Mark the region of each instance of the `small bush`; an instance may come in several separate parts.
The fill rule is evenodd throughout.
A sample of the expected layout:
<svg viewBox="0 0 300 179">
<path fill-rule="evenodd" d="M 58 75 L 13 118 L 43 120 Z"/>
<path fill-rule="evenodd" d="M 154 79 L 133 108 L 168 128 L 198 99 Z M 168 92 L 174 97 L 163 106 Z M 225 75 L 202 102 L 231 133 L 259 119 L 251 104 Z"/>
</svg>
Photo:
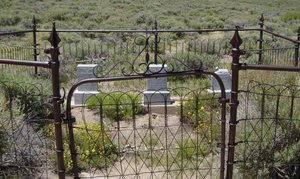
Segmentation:
<svg viewBox="0 0 300 179">
<path fill-rule="evenodd" d="M 75 126 L 74 131 L 75 144 L 77 155 L 77 161 L 79 170 L 82 171 L 87 170 L 91 168 L 100 169 L 108 167 L 113 163 L 114 163 L 117 158 L 117 147 L 109 138 L 110 134 L 105 128 L 98 124 L 94 123 L 87 124 L 80 124 Z M 64 154 L 64 158 L 65 162 L 66 172 L 72 172 L 73 165 L 71 152 L 69 146 L 69 139 L 64 137 L 63 142 L 65 151 Z M 54 140 L 55 140 L 54 127 L 53 123 L 45 129 L 45 135 Z M 56 155 L 57 154 L 53 153 L 53 161 L 56 161 Z"/>
<path fill-rule="evenodd" d="M 300 20 L 300 12 L 294 11 L 290 11 L 292 12 L 287 12 L 281 16 L 281 19 L 286 22 L 288 21 L 295 20 Z"/>
<path fill-rule="evenodd" d="M 183 102 L 181 107 L 178 107 L 179 113 L 181 113 L 182 118 L 181 120 L 186 123 L 192 124 L 195 128 L 195 130 L 201 138 L 205 139 L 208 143 L 210 143 L 214 140 L 218 139 L 220 135 L 219 112 L 220 109 L 219 104 L 213 94 L 207 93 L 203 91 L 203 92 L 196 93 L 192 93 L 186 97 L 186 98 Z"/>
<path fill-rule="evenodd" d="M 1 17 L 0 15 L 0 26 L 12 26 L 17 25 L 20 21 L 21 23 L 21 17 L 17 16 L 13 16 L 9 15 L 11 16 L 7 16 Z"/>
<path fill-rule="evenodd" d="M 24 119 L 37 124 L 36 129 L 40 129 L 45 123 L 45 120 L 35 120 L 38 119 L 53 119 L 52 112 L 52 107 L 49 102 L 50 94 L 50 89 L 47 84 L 43 84 L 42 80 L 36 79 L 38 78 L 33 78 L 25 74 L 21 74 L 17 77 L 14 76 L 4 71 L 0 74 L 1 76 L 0 85 L 0 89 L 4 95 L 3 109 L 1 110 L 5 111 L 9 109 L 13 103 L 16 104 L 21 113 L 24 114 Z"/>
<path fill-rule="evenodd" d="M 139 114 L 143 112 L 143 108 L 141 104 L 142 99 L 140 95 L 132 93 L 114 93 L 108 94 L 104 93 L 100 93 L 100 94 L 90 97 L 86 102 L 88 108 L 93 109 L 99 109 L 101 113 L 109 119 L 115 121 L 117 121 L 127 119 L 133 116 L 134 115 Z"/>
</svg>

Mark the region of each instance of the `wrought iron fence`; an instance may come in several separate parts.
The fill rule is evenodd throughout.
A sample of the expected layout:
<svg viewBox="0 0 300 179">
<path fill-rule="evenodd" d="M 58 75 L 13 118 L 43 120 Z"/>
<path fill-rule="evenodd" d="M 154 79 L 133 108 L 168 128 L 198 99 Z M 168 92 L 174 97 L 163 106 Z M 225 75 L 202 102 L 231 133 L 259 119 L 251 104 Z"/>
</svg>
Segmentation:
<svg viewBox="0 0 300 179">
<path fill-rule="evenodd" d="M 226 178 L 230 178 L 234 177 L 241 178 L 290 178 L 299 177 L 299 163 L 297 154 L 299 149 L 298 143 L 299 141 L 297 136 L 299 131 L 298 118 L 293 115 L 298 113 L 293 109 L 297 104 L 297 81 L 295 77 L 285 82 L 285 86 L 278 86 L 266 84 L 254 83 L 250 83 L 247 88 L 243 91 L 240 84 L 241 80 L 239 80 L 241 70 L 249 70 L 274 71 L 300 72 L 299 67 L 293 67 L 269 65 L 240 63 L 240 56 L 246 54 L 246 51 L 241 50 L 240 47 L 243 42 L 237 29 L 231 41 L 233 47 L 232 52 L 233 59 L 232 68 L 232 87 L 231 98 L 230 119 L 227 166 Z M 246 95 L 246 99 L 243 118 L 239 119 L 238 112 L 241 106 L 239 102 L 244 92 Z M 295 138 L 291 139 L 291 135 L 295 135 Z M 235 170 L 233 166 L 239 166 Z M 264 79 L 261 75 L 260 79 Z M 295 57 L 298 55 L 295 52 Z"/>
<path fill-rule="evenodd" d="M 298 108 L 299 104 L 299 87 L 291 84 L 276 85 L 266 84 L 259 82 L 251 81 L 243 92 L 241 91 L 240 96 L 243 114 L 239 116 L 239 122 L 237 131 L 236 162 L 237 160 L 234 178 L 279 178 L 283 177 L 290 178 L 299 178 L 300 175 L 299 170 L 299 144 L 300 138 L 299 113 Z"/>
<path fill-rule="evenodd" d="M 77 43 L 63 46 L 62 51 L 63 63 L 70 67 L 65 71 L 71 73 L 74 69 L 76 64 L 73 57 L 80 61 L 94 62 L 96 58 L 101 67 L 94 70 L 95 78 L 81 81 L 72 86 L 68 94 L 65 114 L 60 110 L 65 98 L 60 96 L 59 71 L 59 38 L 54 25 L 50 36 L 51 48 L 44 51 L 51 56 L 51 62 L 38 53 L 39 49 L 36 39 L 36 34 L 51 31 L 36 29 L 36 24 L 33 20 L 33 30 L 9 33 L 0 33 L 0 36 L 18 33 L 33 33 L 33 61 L 9 59 L 20 57 L 12 55 L 6 56 L 6 51 L 1 51 L 5 59 L 1 59 L 1 64 L 35 66 L 35 75 L 38 67 L 51 68 L 53 92 L 52 98 L 54 126 L 47 131 L 47 136 L 36 131 L 36 120 L 31 121 L 33 107 L 46 109 L 40 101 L 23 104 L 22 100 L 29 100 L 36 95 L 28 95 L 22 99 L 14 100 L 9 95 L 15 95 L 17 91 L 10 91 L 8 97 L 4 95 L 9 101 L 7 117 L 3 114 L 1 136 L 7 135 L 16 140 L 14 144 L 13 155 L 1 149 L 3 166 L 11 161 L 22 161 L 18 166 L 20 177 L 38 177 L 49 176 L 48 163 L 49 150 L 47 140 L 55 139 L 57 171 L 59 178 L 65 178 L 66 172 L 74 173 L 74 178 L 78 178 L 78 170 L 89 173 L 81 177 L 118 177 L 133 176 L 159 178 L 167 177 L 178 178 L 214 178 L 218 176 L 224 178 L 225 166 L 226 102 L 223 83 L 217 75 L 206 70 L 203 62 L 190 60 L 192 55 L 228 55 L 228 42 L 220 43 L 212 42 L 202 43 L 203 40 L 180 41 L 170 42 L 163 38 L 163 34 L 172 33 L 236 32 L 231 40 L 232 70 L 232 89 L 230 97 L 230 113 L 227 163 L 226 168 L 226 177 L 230 179 L 239 171 L 254 171 L 251 173 L 243 172 L 242 176 L 246 178 L 252 174 L 256 177 L 266 176 L 275 177 L 291 172 L 292 177 L 296 176 L 299 169 L 297 158 L 289 158 L 298 148 L 298 137 L 290 139 L 291 133 L 285 128 L 288 124 L 296 135 L 298 126 L 295 109 L 298 102 L 296 87 L 277 88 L 266 85 L 254 85 L 245 91 L 247 98 L 246 102 L 248 106 L 257 100 L 261 117 L 249 115 L 242 120 L 237 119 L 240 89 L 239 80 L 239 70 L 266 70 L 298 72 L 300 30 L 297 41 L 263 29 L 264 21 L 262 16 L 259 29 L 242 29 L 238 27 L 234 29 L 170 30 L 160 30 L 156 27 L 152 30 L 111 30 L 60 30 L 61 33 L 132 33 L 143 34 L 139 37 L 135 37 L 124 46 L 123 42 L 108 42 L 99 46 Z M 172 102 L 179 103 L 175 107 L 176 115 L 172 115 L 165 99 L 159 108 L 162 112 L 154 112 L 154 106 L 139 100 L 143 94 L 138 90 L 104 91 L 104 87 L 99 95 L 93 95 L 85 100 L 80 112 L 75 108 L 71 109 L 71 101 L 74 90 L 82 84 L 90 82 L 109 82 L 105 89 L 117 88 L 114 83 L 118 81 L 144 80 L 149 78 L 172 77 L 191 75 L 201 78 L 205 74 L 214 75 L 220 83 L 222 94 L 218 101 L 214 93 L 206 95 L 208 87 L 192 89 L 174 88 L 167 89 L 175 96 Z M 242 45 L 249 50 L 246 53 L 240 49 L 243 41 L 239 35 L 240 31 L 247 32 L 259 32 L 259 37 L 250 40 Z M 245 134 L 241 139 L 237 134 L 238 121 L 243 124 Z M 163 64 L 158 72 L 150 71 L 150 64 Z M 284 49 L 273 42 L 274 38 L 283 39 Z M 288 108 L 282 106 L 281 100 L 291 102 Z M 25 110 L 28 114 L 17 116 L 15 112 Z M 282 64 L 288 62 L 289 67 L 275 66 L 269 64 Z M 66 134 L 62 130 L 63 118 L 66 125 Z M 81 123 L 74 123 L 78 118 L 81 111 Z M 258 142 L 258 149 L 249 147 Z M 269 108 L 266 104 L 266 100 L 274 105 Z M 251 160 L 264 156 L 262 161 Z M 12 175 L 9 169 L 7 174 L 2 172 L 4 176 Z M 40 167 L 31 163 L 39 161 Z M 164 73 L 160 74 L 161 70 L 168 66 Z M 38 159 L 30 154 L 39 154 Z M 5 145 L 8 138 L 4 137 L 3 141 Z M 249 169 L 256 164 L 259 168 Z M 218 108 L 217 102 L 221 103 L 221 109 Z M 254 154 L 249 148 L 259 152 Z M 264 151 L 271 156 L 263 155 Z M 213 65 L 210 60 L 207 65 Z M 253 56 L 259 60 L 252 60 Z M 5 129 L 9 124 L 11 128 Z M 18 53 L 18 48 L 13 49 Z M 277 49 L 284 51 L 279 53 Z M 89 120 L 95 121 L 89 124 Z M 239 57 L 246 54 L 244 58 Z M 77 114 L 75 119 L 73 113 Z M 261 92 L 261 88 L 266 90 Z"/>
<path fill-rule="evenodd" d="M 209 94 L 207 91 L 208 86 L 196 89 L 180 88 L 172 89 L 168 89 L 173 97 L 169 102 L 163 94 L 160 94 L 162 101 L 160 106 L 143 103 L 143 91 L 115 91 L 102 92 L 96 95 L 84 94 L 90 96 L 78 107 L 72 108 L 72 113 L 76 118 L 76 123 L 74 127 L 75 148 L 77 149 L 77 157 L 78 169 L 82 172 L 81 177 L 122 177 L 129 178 L 133 177 L 174 178 L 218 178 L 220 174 L 221 160 L 221 124 L 220 115 L 219 95 L 215 94 Z M 71 156 L 69 156 L 65 163 L 71 162 Z M 67 149 L 66 154 L 71 155 L 71 150 Z M 166 105 L 172 101 L 173 105 Z M 131 81 L 126 81 L 129 85 Z M 72 170 L 71 167 L 66 170 Z"/>
<path fill-rule="evenodd" d="M 52 95 L 44 94 L 44 90 L 47 83 L 40 86 L 36 83 L 30 85 L 29 83 L 37 79 L 21 71 L 13 77 L 5 78 L 9 75 L 13 74 L 10 67 L 1 71 L 1 89 L 2 91 L 1 96 L 3 104 L 1 112 L 1 146 L 1 177 L 8 178 L 29 178 L 34 177 L 43 178 L 47 178 L 51 177 L 53 166 L 58 175 L 60 179 L 65 177 L 62 140 L 61 113 L 61 104 L 63 101 L 60 96 L 59 73 L 59 63 L 58 58 L 59 50 L 57 45 L 59 40 L 54 24 L 49 40 L 52 48 L 44 50 L 51 55 L 51 61 L 43 62 L 15 59 L 0 59 L 1 64 L 24 66 L 39 67 L 47 68 L 51 69 L 52 91 Z M 49 101 L 48 98 L 52 98 L 52 105 L 49 105 Z M 54 164 L 49 160 L 56 157 Z M 23 32 L 9 33 L 6 34 L 27 33 Z M 47 131 L 49 122 L 52 126 Z M 46 82 L 46 79 L 41 79 L 40 81 Z M 54 131 L 54 135 L 51 135 L 52 131 Z M 51 140 L 51 136 L 55 136 Z"/>
<path fill-rule="evenodd" d="M 53 142 L 46 137 L 46 126 L 51 123 L 53 123 L 52 114 L 52 106 L 49 102 L 50 95 L 49 90 L 44 88 L 46 87 L 37 83 L 32 84 L 25 80 L 26 74 L 22 73 L 23 77 L 17 77 L 11 74 L 9 75 L 2 72 L 1 75 L 0 85 L 1 95 L 1 109 L 0 130 L 1 142 L 0 149 L 1 153 L 0 172 L 0 177 L 7 178 L 48 178 L 52 171 L 55 167 L 54 162 L 53 153 L 55 152 Z M 25 78 L 24 80 L 19 78 Z"/>
</svg>

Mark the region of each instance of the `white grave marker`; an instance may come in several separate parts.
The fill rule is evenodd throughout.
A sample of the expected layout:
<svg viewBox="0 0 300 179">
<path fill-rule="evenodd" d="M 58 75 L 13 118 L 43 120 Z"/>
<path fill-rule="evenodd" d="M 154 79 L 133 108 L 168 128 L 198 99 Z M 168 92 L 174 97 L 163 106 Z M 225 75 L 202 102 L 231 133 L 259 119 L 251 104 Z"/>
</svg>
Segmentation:
<svg viewBox="0 0 300 179">
<path fill-rule="evenodd" d="M 152 105 L 160 105 L 165 104 L 165 100 L 167 103 L 168 104 L 170 104 L 170 93 L 167 89 L 167 78 L 165 77 L 161 77 L 159 78 L 153 78 L 147 79 L 147 87 L 146 91 L 143 92 L 144 96 L 144 103 L 145 105 L 149 103 Z M 166 73 L 167 65 L 157 64 L 151 64 L 150 63 L 149 68 L 150 73 Z"/>
<path fill-rule="evenodd" d="M 98 87 L 97 83 L 89 83 L 81 85 L 75 90 L 74 95 L 74 104 L 78 105 L 79 104 L 84 104 L 85 100 L 90 96 L 94 94 L 98 94 Z M 95 64 L 78 64 L 77 67 L 77 77 L 78 81 L 80 81 L 86 79 L 93 78 L 95 77 L 94 73 L 94 69 L 99 65 Z"/>
<path fill-rule="evenodd" d="M 226 98 L 230 97 L 231 89 L 232 78 L 231 75 L 227 69 L 218 69 L 215 73 L 220 77 L 224 85 L 226 94 Z M 210 88 L 209 92 L 216 93 L 221 93 L 220 86 L 217 80 L 212 76 L 211 79 L 211 90 Z"/>
</svg>

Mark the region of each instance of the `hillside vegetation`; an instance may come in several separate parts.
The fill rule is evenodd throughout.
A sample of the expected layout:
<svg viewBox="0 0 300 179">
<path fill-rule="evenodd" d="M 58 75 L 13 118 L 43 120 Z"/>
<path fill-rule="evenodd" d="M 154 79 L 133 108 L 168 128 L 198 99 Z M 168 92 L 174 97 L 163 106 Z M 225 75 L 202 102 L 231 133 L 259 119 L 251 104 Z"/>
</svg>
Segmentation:
<svg viewBox="0 0 300 179">
<path fill-rule="evenodd" d="M 0 31 L 5 31 L 25 29 L 31 28 L 31 19 L 34 14 L 38 20 L 39 25 L 38 27 L 42 29 L 51 27 L 51 22 L 55 21 L 60 29 L 68 29 L 72 28 L 79 29 L 139 29 L 152 28 L 155 17 L 159 23 L 159 28 L 166 29 L 183 29 L 218 28 L 234 27 L 236 25 L 251 27 L 257 27 L 257 23 L 261 13 L 265 14 L 266 20 L 266 26 L 271 29 L 293 35 L 295 34 L 300 22 L 300 5 L 299 0 L 290 0 L 286 1 L 278 0 L 252 0 L 254 1 L 244 0 L 227 1 L 221 0 L 191 0 L 187 1 L 177 0 L 154 0 L 150 1 L 146 0 L 87 0 L 1 0 L 0 5 L 1 9 L 0 14 Z"/>
</svg>

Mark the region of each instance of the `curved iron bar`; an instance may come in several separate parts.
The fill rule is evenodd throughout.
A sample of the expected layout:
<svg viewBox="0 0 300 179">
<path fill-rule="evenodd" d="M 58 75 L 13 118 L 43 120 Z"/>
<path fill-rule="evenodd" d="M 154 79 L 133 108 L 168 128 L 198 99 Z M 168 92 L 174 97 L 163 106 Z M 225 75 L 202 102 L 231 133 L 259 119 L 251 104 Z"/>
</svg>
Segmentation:
<svg viewBox="0 0 300 179">
<path fill-rule="evenodd" d="M 101 78 L 93 78 L 80 81 L 73 85 L 69 91 L 66 101 L 66 117 L 63 122 L 69 123 L 70 125 L 76 120 L 73 116 L 72 118 L 71 109 L 71 101 L 73 94 L 77 88 L 81 85 L 88 83 L 98 82 L 99 83 L 111 81 L 122 81 L 126 80 L 143 79 L 151 78 L 166 77 L 178 76 L 191 75 L 203 74 L 212 75 L 218 81 L 221 91 L 221 98 L 220 96 L 219 101 L 221 104 L 221 154 L 220 161 L 221 159 L 220 174 L 220 178 L 224 178 L 225 164 L 225 145 L 226 123 L 226 104 L 228 101 L 226 98 L 225 87 L 221 79 L 218 75 L 213 72 L 201 69 L 202 70 L 195 70 L 178 72 L 168 73 L 163 73 L 147 75 L 139 75 L 123 76 L 119 77 Z M 74 167 L 77 167 L 77 161 L 73 161 Z M 69 140 L 74 142 L 73 138 Z M 74 130 L 71 128 L 69 128 L 69 130 Z M 79 176 L 75 176 L 76 179 Z M 76 151 L 75 147 L 73 150 Z"/>
<path fill-rule="evenodd" d="M 135 64 L 142 53 L 139 53 L 137 57 L 135 58 L 133 62 L 127 61 L 119 61 L 116 63 L 114 63 L 112 67 L 106 72 L 102 75 L 98 75 L 98 71 L 106 68 L 106 64 L 109 62 L 105 63 L 105 62 L 100 65 L 96 66 L 93 71 L 94 76 L 97 78 L 101 78 L 108 77 L 108 75 L 110 75 L 109 77 L 113 77 L 115 76 L 111 76 L 112 72 L 118 67 L 123 66 L 121 69 L 121 75 L 125 76 L 136 75 L 149 75 L 158 74 L 164 71 L 167 73 L 174 73 L 181 72 L 181 69 L 177 70 L 176 71 L 176 67 L 179 64 L 183 66 L 185 71 L 201 71 L 202 68 L 203 70 L 203 62 L 201 61 L 200 60 L 198 64 L 193 64 L 193 66 L 187 64 L 183 61 L 179 59 L 175 58 L 173 58 L 174 60 L 170 62 L 166 61 L 168 60 L 163 60 L 158 54 L 158 60 L 159 58 L 161 62 L 160 65 L 161 65 L 159 69 L 152 70 L 149 66 L 156 64 L 152 61 L 139 63 L 140 64 Z M 142 67 L 142 71 L 138 71 L 138 70 L 139 69 L 134 66 L 141 67 Z M 126 69 L 126 64 L 130 65 L 130 67 Z M 145 48 L 142 49 L 145 50 Z"/>
<path fill-rule="evenodd" d="M 248 82 L 247 88 L 247 92 L 251 92 L 253 94 L 263 94 L 263 93 L 269 96 L 277 96 L 279 95 L 285 97 L 297 96 L 297 93 L 300 93 L 300 86 L 298 85 L 280 84 L 270 84 L 262 82 L 252 80 Z M 252 92 L 250 91 L 258 87 L 261 88 L 262 93 L 256 92 Z M 265 93 L 271 90 L 272 89 L 273 89 L 277 92 L 275 94 L 272 90 L 270 93 Z M 281 95 L 284 94 L 284 91 L 287 91 L 289 95 Z"/>
<path fill-rule="evenodd" d="M 174 72 L 175 72 L 175 65 L 171 64 L 173 63 L 167 63 L 167 60 L 163 60 L 159 54 L 158 51 L 157 46 L 160 41 L 160 37 L 155 37 L 159 39 L 150 40 L 153 35 L 148 36 L 148 31 L 146 31 L 146 36 L 140 35 L 134 38 L 134 43 L 139 46 L 138 39 L 138 38 L 142 38 L 145 44 L 132 61 L 120 60 L 113 64 L 104 74 L 100 75 L 97 74 L 97 71 L 104 69 L 108 66 L 109 66 L 109 62 L 107 61 L 101 61 L 101 65 L 98 65 L 93 71 L 95 77 L 98 78 L 102 78 L 107 77 L 107 76 L 112 74 L 113 71 L 121 65 L 127 64 L 131 67 L 126 68 L 124 65 L 121 69 L 121 71 L 122 75 L 126 76 L 138 74 L 136 75 L 149 75 L 161 73 L 163 71 L 165 71 L 169 73 Z M 191 67 L 178 59 L 174 60 L 177 61 L 187 69 L 184 70 L 201 70 L 203 66 L 203 64 L 200 60 L 200 63 L 195 65 L 195 67 Z M 155 71 L 151 70 L 150 66 L 154 64 L 157 64 L 157 59 L 159 59 L 161 65 L 160 69 L 155 69 Z M 149 50 L 153 51 L 154 55 L 154 59 L 150 60 Z M 137 62 L 140 61 L 143 53 L 145 53 L 145 61 L 143 62 Z M 166 68 L 168 64 L 169 64 L 169 68 Z M 154 46 L 152 45 L 150 44 L 154 44 Z M 105 65 L 108 64 L 107 66 Z"/>
<path fill-rule="evenodd" d="M 138 44 L 137 39 L 140 37 L 146 38 L 145 39 L 145 44 L 144 46 L 134 59 L 132 63 L 128 61 L 123 61 L 121 60 L 113 65 L 107 72 L 100 76 L 96 74 L 97 70 L 96 69 L 92 70 L 94 71 L 94 76 L 97 78 L 101 78 L 105 77 L 110 74 L 113 70 L 121 64 L 126 63 L 130 65 L 131 65 L 131 67 L 129 71 L 127 73 L 126 70 L 129 70 L 124 67 L 121 69 L 121 71 L 124 76 L 128 76 L 134 74 L 144 74 L 139 72 L 134 68 L 134 65 L 138 59 L 142 54 L 145 50 L 146 52 L 146 54 L 145 59 L 146 63 L 141 63 L 137 65 L 139 66 L 146 65 L 147 69 L 148 69 L 149 58 L 149 54 L 148 50 L 149 46 L 149 41 L 150 35 L 148 38 L 146 35 L 146 37 L 139 35 L 141 36 L 139 36 L 135 37 L 134 42 L 136 44 Z M 102 68 L 102 66 L 98 66 L 95 68 L 100 69 Z"/>
</svg>

